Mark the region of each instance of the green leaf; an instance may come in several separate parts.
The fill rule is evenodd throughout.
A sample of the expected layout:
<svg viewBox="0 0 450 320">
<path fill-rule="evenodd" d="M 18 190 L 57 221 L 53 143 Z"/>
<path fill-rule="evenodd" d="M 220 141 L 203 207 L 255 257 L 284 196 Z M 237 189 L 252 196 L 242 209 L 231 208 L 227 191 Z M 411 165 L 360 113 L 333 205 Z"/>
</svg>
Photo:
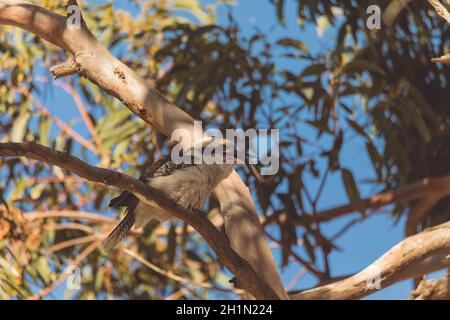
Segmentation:
<svg viewBox="0 0 450 320">
<path fill-rule="evenodd" d="M 302 240 L 303 238 L 303 244 L 305 249 L 313 264 L 316 263 L 316 258 L 315 251 L 313 246 L 309 240 L 308 236 L 305 234 L 304 233 Z"/>
<path fill-rule="evenodd" d="M 357 123 L 353 120 L 351 119 L 347 119 L 348 122 L 352 129 L 354 130 L 360 135 L 367 138 L 368 137 L 363 127 L 362 127 Z"/>
<path fill-rule="evenodd" d="M 342 70 L 342 73 L 350 74 L 355 73 L 359 73 L 367 71 L 372 72 L 383 77 L 386 77 L 386 72 L 385 74 L 384 70 L 374 63 L 373 62 L 361 59 L 357 59 L 359 60 L 354 60 L 345 65 Z"/>
<path fill-rule="evenodd" d="M 284 0 L 277 0 L 276 7 L 277 5 L 277 15 L 279 22 L 283 24 L 285 23 L 284 14 L 284 7 L 285 3 Z"/>
<path fill-rule="evenodd" d="M 180 10 L 184 10 L 188 12 L 194 16 L 203 24 L 210 24 L 214 23 L 214 19 L 213 16 L 203 9 L 201 3 L 197 0 L 175 0 L 173 3 L 173 8 L 176 9 Z"/>
<path fill-rule="evenodd" d="M 342 177 L 346 191 L 348 197 L 355 210 L 359 211 L 359 212 L 363 213 L 364 209 L 361 199 L 359 190 L 353 176 L 352 172 L 346 169 L 342 169 Z"/>
<path fill-rule="evenodd" d="M 37 259 L 36 263 L 36 267 L 39 275 L 46 284 L 48 284 L 50 281 L 51 271 L 49 267 L 47 258 L 45 256 L 41 256 Z"/>
<path fill-rule="evenodd" d="M 23 197 L 23 194 L 27 186 L 27 179 L 23 178 L 20 178 L 16 183 L 13 188 L 11 193 L 11 197 L 9 197 L 13 200 L 20 199 Z"/>
<path fill-rule="evenodd" d="M 303 42 L 299 40 L 290 38 L 286 38 L 279 40 L 277 43 L 280 45 L 297 49 L 301 51 L 308 52 L 308 46 Z"/>
<path fill-rule="evenodd" d="M 415 103 L 419 108 L 421 113 L 434 123 L 436 125 L 438 125 L 439 121 L 439 117 L 430 105 L 423 96 L 416 88 L 412 87 L 411 86 L 409 94 L 411 95 L 411 100 L 415 102 Z"/>
<path fill-rule="evenodd" d="M 101 267 L 97 270 L 95 278 L 95 282 L 94 287 L 96 292 L 100 292 L 100 291 L 102 287 L 103 281 L 104 271 L 103 267 Z"/>
<path fill-rule="evenodd" d="M 381 156 L 376 148 L 372 143 L 368 142 L 367 144 L 366 142 L 366 148 L 373 165 L 376 171 L 378 181 L 382 181 L 382 165 L 383 161 Z"/>
<path fill-rule="evenodd" d="M 14 122 L 11 132 L 11 141 L 14 142 L 23 142 L 27 131 L 27 125 L 30 119 L 30 112 L 28 107 L 29 103 L 24 103 L 21 108 L 18 116 Z"/>
<path fill-rule="evenodd" d="M 414 101 L 399 97 L 398 99 L 400 103 L 399 105 L 400 111 L 404 111 L 403 114 L 407 120 L 409 120 L 411 123 L 417 130 L 422 137 L 425 142 L 429 142 L 431 139 L 431 134 L 426 123 L 423 115 L 420 111 L 418 106 L 416 105 Z"/>
<path fill-rule="evenodd" d="M 39 131 L 39 143 L 45 146 L 49 146 L 49 136 L 51 125 L 51 120 L 47 118 L 42 117 L 40 118 Z"/>
<path fill-rule="evenodd" d="M 326 67 L 325 64 L 314 64 L 309 66 L 304 69 L 301 75 L 303 77 L 314 75 L 320 76 L 322 73 L 326 71 Z"/>
</svg>

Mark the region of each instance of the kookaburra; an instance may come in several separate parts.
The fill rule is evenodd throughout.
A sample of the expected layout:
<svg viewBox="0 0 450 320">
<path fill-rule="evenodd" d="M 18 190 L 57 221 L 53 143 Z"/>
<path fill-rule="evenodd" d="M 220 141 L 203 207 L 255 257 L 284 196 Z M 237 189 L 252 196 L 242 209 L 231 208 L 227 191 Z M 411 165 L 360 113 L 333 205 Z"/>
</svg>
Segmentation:
<svg viewBox="0 0 450 320">
<path fill-rule="evenodd" d="M 230 175 L 237 161 L 223 161 L 224 164 L 212 164 L 200 163 L 202 164 L 186 163 L 176 164 L 169 159 L 163 159 L 156 162 L 142 173 L 140 180 L 152 187 L 159 190 L 179 205 L 187 209 L 202 210 L 206 200 L 219 183 Z M 124 191 L 121 195 L 111 200 L 109 206 L 115 208 L 126 207 L 126 216 L 103 242 L 103 246 L 108 252 L 127 236 L 131 228 L 139 228 L 144 226 L 153 219 L 163 222 L 170 220 L 174 217 L 166 212 L 156 204 L 150 205 L 141 201 L 135 196 L 127 191 Z M 216 139 L 208 137 L 196 142 L 190 151 L 196 148 L 204 149 Z M 229 156 L 229 148 L 227 140 L 221 140 L 215 143 L 222 144 L 223 155 L 224 159 Z"/>
</svg>

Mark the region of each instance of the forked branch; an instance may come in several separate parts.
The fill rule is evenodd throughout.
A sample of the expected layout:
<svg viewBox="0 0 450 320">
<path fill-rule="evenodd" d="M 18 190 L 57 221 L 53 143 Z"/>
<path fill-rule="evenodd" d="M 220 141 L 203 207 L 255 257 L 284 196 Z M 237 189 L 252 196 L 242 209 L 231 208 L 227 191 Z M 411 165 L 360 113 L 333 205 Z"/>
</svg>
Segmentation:
<svg viewBox="0 0 450 320">
<path fill-rule="evenodd" d="M 320 287 L 304 291 L 291 297 L 295 299 L 358 299 L 385 288 L 399 281 L 411 278 L 419 277 L 429 273 L 450 267 L 450 221 L 441 225 L 426 230 L 414 236 L 407 238 L 395 246 L 380 258 L 364 270 L 346 279 Z"/>
</svg>

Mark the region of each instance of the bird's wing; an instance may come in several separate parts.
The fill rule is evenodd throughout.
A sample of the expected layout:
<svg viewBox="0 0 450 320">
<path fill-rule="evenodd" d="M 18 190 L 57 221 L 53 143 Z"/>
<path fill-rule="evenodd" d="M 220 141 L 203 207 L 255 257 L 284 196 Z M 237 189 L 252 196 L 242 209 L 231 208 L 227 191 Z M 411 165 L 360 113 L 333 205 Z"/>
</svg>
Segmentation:
<svg viewBox="0 0 450 320">
<path fill-rule="evenodd" d="M 106 251 L 110 251 L 114 247 L 127 236 L 130 230 L 136 221 L 135 216 L 135 209 L 139 203 L 139 199 L 131 193 L 127 191 L 124 191 L 117 197 L 111 200 L 108 207 L 127 207 L 126 216 L 102 243 L 102 244 Z M 144 171 L 140 178 L 141 182 L 148 183 L 151 178 L 171 175 L 174 171 L 183 169 L 195 165 L 193 164 L 175 164 L 171 161 L 167 159 L 162 159 L 157 161 L 147 168 Z"/>
<path fill-rule="evenodd" d="M 174 171 L 183 169 L 196 165 L 194 164 L 184 164 L 186 163 L 176 164 L 174 163 L 167 158 L 163 158 L 155 162 L 144 170 L 139 180 L 145 183 L 147 183 L 153 178 L 171 175 Z M 123 191 L 118 197 L 112 199 L 109 204 L 109 207 L 115 208 L 122 207 L 128 207 L 132 205 L 137 204 L 138 198 L 131 193 L 127 191 Z"/>
<path fill-rule="evenodd" d="M 138 198 L 128 191 L 124 191 L 117 197 L 112 199 L 109 204 L 109 207 L 115 208 L 122 207 L 128 207 L 133 205 L 138 202 Z M 166 163 L 170 160 L 167 159 L 162 159 L 155 162 L 147 168 L 144 171 L 139 180 L 145 183 L 147 183 L 149 179 L 153 177 L 156 172 Z"/>
<path fill-rule="evenodd" d="M 155 162 L 144 170 L 141 175 L 140 180 L 146 183 L 153 177 L 157 174 L 159 175 L 161 168 L 165 166 L 170 161 L 168 158 L 164 158 Z"/>
<path fill-rule="evenodd" d="M 156 171 L 152 164 L 152 166 L 146 170 L 144 172 L 140 179 L 146 183 L 148 183 L 150 179 L 158 177 L 168 176 L 170 175 L 175 171 L 184 169 L 190 167 L 195 166 L 195 164 L 187 164 L 183 163 L 179 164 L 176 164 L 171 161 L 166 159 L 162 159 L 160 163 L 156 166 Z M 158 163 L 157 161 L 155 164 Z"/>
</svg>

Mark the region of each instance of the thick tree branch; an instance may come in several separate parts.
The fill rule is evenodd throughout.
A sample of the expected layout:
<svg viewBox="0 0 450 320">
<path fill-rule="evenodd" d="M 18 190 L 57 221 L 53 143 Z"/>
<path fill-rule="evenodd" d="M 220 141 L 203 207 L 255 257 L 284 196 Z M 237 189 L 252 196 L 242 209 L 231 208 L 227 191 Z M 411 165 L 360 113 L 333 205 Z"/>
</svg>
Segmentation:
<svg viewBox="0 0 450 320">
<path fill-rule="evenodd" d="M 450 300 L 450 274 L 440 279 L 434 280 L 422 280 L 419 285 L 417 289 L 412 292 L 411 298 L 415 300 Z"/>
<path fill-rule="evenodd" d="M 192 226 L 201 234 L 217 255 L 221 261 L 236 277 L 244 289 L 259 299 L 278 299 L 277 294 L 262 280 L 249 263 L 240 257 L 231 247 L 227 238 L 220 233 L 204 215 L 181 208 L 159 191 L 149 186 L 138 180 L 121 173 L 110 170 L 92 166 L 69 154 L 61 152 L 33 143 L 0 143 L 0 157 L 25 157 L 60 167 L 72 172 L 85 179 L 108 186 L 112 186 L 129 191 L 134 194 L 141 200 L 147 203 L 152 204 L 156 203 L 161 207 L 171 214 L 185 221 Z"/>
<path fill-rule="evenodd" d="M 412 208 L 408 214 L 408 216 L 405 227 L 405 237 L 411 236 L 417 233 L 417 227 L 425 218 L 428 213 L 436 204 L 441 198 L 441 196 L 432 194 L 434 195 L 427 196 L 420 200 L 418 204 Z"/>
<path fill-rule="evenodd" d="M 446 7 L 438 0 L 427 0 L 430 4 L 435 10 L 439 16 L 441 18 L 450 24 L 450 14 Z M 431 61 L 437 63 L 450 64 L 450 54 L 447 54 L 440 57 L 431 59 Z"/>
<path fill-rule="evenodd" d="M 330 284 L 301 292 L 290 297 L 297 299 L 358 299 L 368 295 L 376 291 L 376 287 L 370 285 L 375 278 L 379 277 L 381 288 L 385 288 L 399 281 L 424 275 L 450 266 L 450 221 L 441 225 L 426 230 L 414 236 L 407 238 L 395 246 L 371 265 L 359 273 L 343 280 Z"/>
<path fill-rule="evenodd" d="M 450 14 L 444 5 L 438 0 L 428 0 L 428 1 L 430 4 L 435 10 L 440 17 L 448 23 L 450 24 Z"/>
<path fill-rule="evenodd" d="M 189 115 L 170 102 L 155 89 L 148 87 L 147 83 L 126 65 L 112 55 L 92 34 L 83 22 L 80 28 L 67 28 L 67 18 L 28 2 L 19 0 L 0 0 L 0 24 L 13 25 L 27 30 L 52 43 L 66 50 L 72 56 L 81 76 L 85 77 L 109 94 L 120 100 L 134 113 L 169 138 L 174 130 L 181 129 L 194 133 L 194 121 Z M 286 294 L 271 251 L 262 231 L 250 193 L 235 171 L 231 176 L 220 184 L 215 191 L 220 203 L 225 222 L 225 227 L 232 246 L 241 256 L 248 260 L 253 267 L 275 291 L 279 297 L 288 298 Z M 181 141 L 184 147 L 189 147 L 190 141 Z M 58 72 L 54 69 L 56 75 L 62 74 Z M 67 68 L 72 72 L 73 68 Z"/>
</svg>

